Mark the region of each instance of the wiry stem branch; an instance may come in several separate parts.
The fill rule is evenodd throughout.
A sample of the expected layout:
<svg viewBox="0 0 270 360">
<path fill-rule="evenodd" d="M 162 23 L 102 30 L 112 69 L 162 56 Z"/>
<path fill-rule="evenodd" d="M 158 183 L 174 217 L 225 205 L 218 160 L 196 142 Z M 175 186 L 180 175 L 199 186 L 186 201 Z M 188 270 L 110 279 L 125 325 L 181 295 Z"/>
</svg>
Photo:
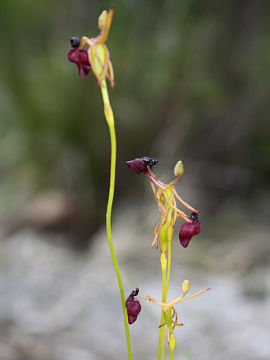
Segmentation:
<svg viewBox="0 0 270 360">
<path fill-rule="evenodd" d="M 128 359 L 132 360 L 131 342 L 130 341 L 129 329 L 127 313 L 125 302 L 125 297 L 124 290 L 119 267 L 116 256 L 114 248 L 112 239 L 111 222 L 111 217 L 115 185 L 116 158 L 116 139 L 114 123 L 114 116 L 111 107 L 109 99 L 107 87 L 106 80 L 102 80 L 101 87 L 102 96 L 104 104 L 104 111 L 105 115 L 108 125 L 110 134 L 111 142 L 111 160 L 110 181 L 109 194 L 107 207 L 106 220 L 106 225 L 108 241 L 109 246 L 111 255 L 117 278 L 121 297 L 122 307 L 124 319 L 125 327 L 126 339 L 128 355 Z"/>
</svg>

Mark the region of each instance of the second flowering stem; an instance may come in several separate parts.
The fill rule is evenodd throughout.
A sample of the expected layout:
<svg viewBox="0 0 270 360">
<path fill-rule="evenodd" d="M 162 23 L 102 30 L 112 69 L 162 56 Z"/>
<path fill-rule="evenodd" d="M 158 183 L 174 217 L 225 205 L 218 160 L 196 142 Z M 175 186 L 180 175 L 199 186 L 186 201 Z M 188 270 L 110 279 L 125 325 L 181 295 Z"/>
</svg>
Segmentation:
<svg viewBox="0 0 270 360">
<path fill-rule="evenodd" d="M 110 180 L 109 195 L 108 200 L 106 216 L 106 227 L 109 247 L 118 282 L 121 298 L 122 307 L 124 319 L 126 338 L 128 357 L 129 360 L 132 360 L 132 355 L 130 338 L 128 320 L 126 307 L 125 302 L 125 297 L 123 285 L 120 273 L 120 271 L 115 252 L 112 239 L 111 222 L 111 217 L 115 185 L 116 158 L 116 138 L 114 122 L 114 117 L 112 109 L 110 104 L 107 87 L 106 80 L 102 80 L 101 85 L 101 91 L 104 104 L 104 112 L 107 122 L 109 128 L 111 143 L 111 157 Z"/>
</svg>

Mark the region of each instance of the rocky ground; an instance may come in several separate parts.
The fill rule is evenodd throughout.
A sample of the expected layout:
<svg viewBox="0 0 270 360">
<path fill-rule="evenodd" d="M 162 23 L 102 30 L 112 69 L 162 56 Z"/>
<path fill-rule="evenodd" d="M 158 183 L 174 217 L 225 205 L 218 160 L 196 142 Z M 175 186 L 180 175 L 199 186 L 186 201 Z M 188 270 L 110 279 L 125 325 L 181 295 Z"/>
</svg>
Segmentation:
<svg viewBox="0 0 270 360">
<path fill-rule="evenodd" d="M 65 246 L 59 235 L 37 233 L 30 229 L 22 229 L 0 243 L 0 360 L 86 360 L 127 359 L 120 301 L 116 280 L 107 246 L 105 233 L 103 229 L 96 234 L 92 246 L 85 252 L 75 251 Z M 214 360 L 268 360 L 270 356 L 269 330 L 270 326 L 270 261 L 269 227 L 252 228 L 252 224 L 247 224 L 235 235 L 228 234 L 227 238 L 217 243 L 203 237 L 194 239 L 187 251 L 179 246 L 178 239 L 174 239 L 172 273 L 169 298 L 176 296 L 183 280 L 187 278 L 191 281 L 191 291 L 195 292 L 206 287 L 211 287 L 212 291 L 178 307 L 180 318 L 185 327 L 176 329 L 176 345 L 175 359 Z M 127 294 L 135 287 L 140 287 L 140 295 L 151 295 L 159 299 L 161 283 L 158 251 L 151 249 L 152 229 L 156 214 L 145 210 L 138 212 L 138 208 L 128 209 L 124 206 L 115 213 L 113 225 L 114 240 Z M 134 359 L 155 359 L 160 311 L 152 304 L 144 304 L 137 322 L 130 327 L 134 355 Z"/>
</svg>

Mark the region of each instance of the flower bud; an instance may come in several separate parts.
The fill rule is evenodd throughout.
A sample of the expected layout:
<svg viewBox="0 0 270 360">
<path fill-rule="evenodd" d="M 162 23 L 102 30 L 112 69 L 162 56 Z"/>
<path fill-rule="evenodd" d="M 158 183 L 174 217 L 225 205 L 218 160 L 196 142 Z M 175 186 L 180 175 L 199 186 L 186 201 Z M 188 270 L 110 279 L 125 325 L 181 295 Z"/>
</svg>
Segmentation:
<svg viewBox="0 0 270 360">
<path fill-rule="evenodd" d="M 98 19 L 98 28 L 101 30 L 103 30 L 106 25 L 106 23 L 108 16 L 108 12 L 105 10 L 103 10 Z"/>
<path fill-rule="evenodd" d="M 184 296 L 190 289 L 190 284 L 189 280 L 184 280 L 182 284 L 182 289 Z"/>
<path fill-rule="evenodd" d="M 174 168 L 174 173 L 175 177 L 180 177 L 178 178 L 182 177 L 182 176 L 184 172 L 184 167 L 182 162 L 181 160 L 177 162 Z"/>
</svg>

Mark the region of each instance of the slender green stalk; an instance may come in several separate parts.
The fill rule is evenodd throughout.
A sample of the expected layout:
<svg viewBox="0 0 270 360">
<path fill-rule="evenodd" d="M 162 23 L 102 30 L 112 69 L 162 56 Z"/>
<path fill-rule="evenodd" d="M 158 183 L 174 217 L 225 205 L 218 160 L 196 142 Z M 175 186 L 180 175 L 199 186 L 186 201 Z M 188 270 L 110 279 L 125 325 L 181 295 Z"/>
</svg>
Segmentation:
<svg viewBox="0 0 270 360">
<path fill-rule="evenodd" d="M 167 294 L 168 290 L 170 277 L 171 265 L 171 249 L 172 239 L 169 239 L 168 242 L 168 267 L 167 272 L 166 289 L 166 297 L 167 299 Z"/>
<path fill-rule="evenodd" d="M 167 290 L 166 292 L 167 288 L 166 275 L 166 268 L 167 266 L 162 269 L 162 302 L 164 303 L 166 302 L 167 294 Z"/>
<path fill-rule="evenodd" d="M 159 324 L 164 325 L 160 327 L 159 338 L 158 346 L 157 359 L 160 360 L 160 359 L 164 360 L 165 358 L 165 340 L 166 330 L 164 313 L 162 310 L 161 315 L 161 320 Z M 167 284 L 167 278 L 166 274 L 167 270 L 167 265 L 165 266 L 161 264 L 162 272 L 162 302 L 165 303 L 167 299 L 167 293 L 168 289 Z"/>
<path fill-rule="evenodd" d="M 162 302 L 166 303 L 167 299 L 167 296 L 169 284 L 170 275 L 171 267 L 171 239 L 169 239 L 168 242 L 167 263 L 167 267 L 163 267 L 162 270 Z M 157 360 L 160 360 L 162 355 L 162 360 L 166 359 L 165 358 L 165 325 L 160 328 L 159 336 L 158 349 L 157 356 Z M 164 324 L 165 322 L 164 312 L 162 310 L 161 315 L 161 320 L 160 325 Z M 173 358 L 173 351 L 171 351 L 170 356 L 172 360 Z"/>
<path fill-rule="evenodd" d="M 164 326 L 161 329 L 160 327 L 159 336 L 158 349 L 157 356 L 157 360 L 160 360 L 161 358 L 162 341 L 162 337 L 163 339 L 165 335 L 165 331 Z M 161 313 L 161 317 L 160 324 L 163 324 L 165 320 L 164 318 L 163 311 Z"/>
<path fill-rule="evenodd" d="M 116 138 L 114 122 L 114 117 L 109 98 L 107 87 L 106 80 L 101 81 L 101 91 L 104 104 L 104 111 L 105 115 L 108 125 L 110 134 L 111 144 L 111 157 L 110 180 L 109 195 L 108 200 L 106 216 L 106 225 L 108 241 L 110 251 L 114 267 L 118 282 L 121 298 L 124 319 L 125 327 L 127 349 L 128 355 L 128 359 L 132 360 L 132 355 L 130 338 L 128 320 L 126 308 L 125 303 L 125 297 L 123 285 L 120 273 L 120 271 L 115 252 L 112 239 L 111 222 L 111 217 L 115 185 L 116 158 Z"/>
<path fill-rule="evenodd" d="M 166 303 L 167 294 L 167 290 L 166 273 L 166 266 L 163 270 L 162 268 L 162 302 Z M 161 346 L 162 360 L 166 359 L 165 358 L 165 339 L 166 327 L 165 325 L 161 328 L 163 329 L 161 339 Z M 164 318 L 164 323 L 165 321 L 165 316 Z"/>
<path fill-rule="evenodd" d="M 165 358 L 165 334 L 166 326 L 163 324 L 165 324 L 165 320 L 164 313 L 165 312 L 161 311 L 161 317 L 160 324 L 162 325 L 160 328 L 159 335 L 158 350 L 157 355 L 157 359 L 160 360 L 162 355 L 162 359 L 164 360 Z M 163 300 L 163 297 L 162 298 Z"/>
<path fill-rule="evenodd" d="M 170 360 L 173 360 L 174 350 L 174 348 L 170 350 Z"/>
</svg>

